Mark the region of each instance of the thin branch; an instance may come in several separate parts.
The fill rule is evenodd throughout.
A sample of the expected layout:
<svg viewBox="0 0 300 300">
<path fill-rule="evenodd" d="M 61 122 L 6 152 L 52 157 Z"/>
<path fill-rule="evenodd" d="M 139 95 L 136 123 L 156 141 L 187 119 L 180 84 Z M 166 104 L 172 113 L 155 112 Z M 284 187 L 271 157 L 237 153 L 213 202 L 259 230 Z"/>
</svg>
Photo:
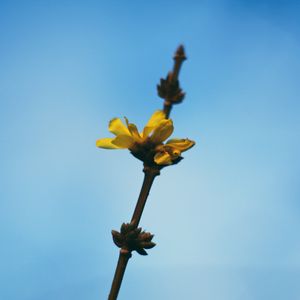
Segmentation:
<svg viewBox="0 0 300 300">
<path fill-rule="evenodd" d="M 138 200 L 130 223 L 134 224 L 134 228 L 137 228 L 141 218 L 148 196 L 153 183 L 156 176 L 160 175 L 159 169 L 153 167 L 149 167 L 145 166 L 143 171 L 145 173 L 143 182 Z M 117 265 L 108 300 L 116 300 L 121 286 L 122 281 L 126 268 L 128 262 L 131 256 L 131 249 L 121 248 Z"/>
<path fill-rule="evenodd" d="M 120 288 L 123 278 L 126 268 L 128 262 L 131 256 L 131 254 L 130 252 L 122 251 L 122 248 L 120 251 L 119 257 L 112 284 L 110 293 L 108 299 L 109 300 L 113 300 L 117 299 L 117 298 Z"/>
<path fill-rule="evenodd" d="M 146 251 L 142 248 L 150 249 L 156 245 L 151 240 L 153 236 L 152 234 L 144 232 L 141 233 L 141 228 L 138 227 L 150 190 L 154 181 L 155 177 L 159 175 L 161 167 L 151 163 L 151 166 L 147 166 L 145 162 L 144 167 L 144 178 L 142 186 L 130 224 L 123 224 L 121 228 L 121 233 L 112 230 L 114 241 L 118 247 L 121 247 L 119 257 L 114 276 L 108 300 L 117 300 L 118 295 L 128 262 L 132 255 L 131 252 L 135 250 L 142 255 L 147 255 Z M 159 96 L 165 100 L 163 109 L 168 119 L 173 105 L 182 102 L 185 95 L 181 89 L 179 83 L 178 78 L 182 63 L 186 58 L 183 46 L 180 44 L 174 56 L 174 63 L 173 70 L 168 75 L 166 79 L 161 79 L 160 83 L 157 87 Z M 136 243 L 137 239 L 140 243 L 144 247 L 141 247 Z M 178 161 L 174 161 L 173 164 L 177 163 L 181 160 L 179 158 Z M 132 239 L 132 235 L 135 237 Z M 131 236 L 130 240 L 128 236 Z"/>
<path fill-rule="evenodd" d="M 180 45 L 177 49 L 173 58 L 174 62 L 173 71 L 169 72 L 166 79 L 160 79 L 160 85 L 157 86 L 158 94 L 161 98 L 165 99 L 164 104 L 163 110 L 166 114 L 166 118 L 169 118 L 170 113 L 173 105 L 176 104 L 181 103 L 184 98 L 185 94 L 180 87 L 178 78 L 179 74 L 182 64 L 186 59 L 186 57 L 183 45 Z"/>
<path fill-rule="evenodd" d="M 145 206 L 147 198 L 149 194 L 152 185 L 156 176 L 158 176 L 160 173 L 159 169 L 145 166 L 143 172 L 144 170 L 145 176 L 144 174 L 144 179 L 140 194 L 131 220 L 135 225 L 136 227 L 138 226 Z"/>
</svg>

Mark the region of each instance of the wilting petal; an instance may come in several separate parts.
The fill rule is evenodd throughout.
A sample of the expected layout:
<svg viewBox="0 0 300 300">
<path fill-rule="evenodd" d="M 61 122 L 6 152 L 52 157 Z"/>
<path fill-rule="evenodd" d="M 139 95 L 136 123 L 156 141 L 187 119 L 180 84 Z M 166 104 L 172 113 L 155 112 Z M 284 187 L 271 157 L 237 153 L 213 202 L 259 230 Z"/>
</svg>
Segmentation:
<svg viewBox="0 0 300 300">
<path fill-rule="evenodd" d="M 158 144 L 162 142 L 168 138 L 172 133 L 174 129 L 172 120 L 170 119 L 165 119 L 161 121 L 158 126 L 155 127 L 152 134 L 150 138 L 153 143 Z"/>
<path fill-rule="evenodd" d="M 159 110 L 155 112 L 154 113 L 149 120 L 144 129 L 142 135 L 144 139 L 149 135 L 152 131 L 161 121 L 165 119 L 165 114 L 163 111 Z"/>
<path fill-rule="evenodd" d="M 104 139 L 100 139 L 96 141 L 96 146 L 100 148 L 109 149 L 119 149 L 121 148 L 117 146 L 113 144 L 112 145 L 112 140 L 115 140 L 112 138 L 102 138 Z"/>
<path fill-rule="evenodd" d="M 168 154 L 170 153 L 164 152 L 159 152 L 155 154 L 154 159 L 155 163 L 159 165 L 168 165 L 172 164 L 172 160 L 170 155 Z"/>
<path fill-rule="evenodd" d="M 112 143 L 119 148 L 123 149 L 130 148 L 134 143 L 134 138 L 130 135 L 119 135 L 112 139 Z"/>
<path fill-rule="evenodd" d="M 195 145 L 195 142 L 191 140 L 187 139 L 171 139 L 165 144 L 176 149 L 180 150 L 181 152 L 185 151 L 189 149 Z"/>
<path fill-rule="evenodd" d="M 177 159 L 181 154 L 181 151 L 178 149 L 171 147 L 167 144 L 163 144 L 165 145 L 159 145 L 156 147 L 156 151 L 159 152 L 165 152 L 169 154 L 171 158 L 172 161 Z"/>
<path fill-rule="evenodd" d="M 176 149 L 170 149 L 172 150 L 168 151 L 170 155 L 172 160 L 174 160 L 178 158 L 181 154 L 180 150 Z"/>
<path fill-rule="evenodd" d="M 109 123 L 109 131 L 114 134 L 117 135 L 130 135 L 130 133 L 128 129 L 119 118 L 113 118 Z"/>
</svg>

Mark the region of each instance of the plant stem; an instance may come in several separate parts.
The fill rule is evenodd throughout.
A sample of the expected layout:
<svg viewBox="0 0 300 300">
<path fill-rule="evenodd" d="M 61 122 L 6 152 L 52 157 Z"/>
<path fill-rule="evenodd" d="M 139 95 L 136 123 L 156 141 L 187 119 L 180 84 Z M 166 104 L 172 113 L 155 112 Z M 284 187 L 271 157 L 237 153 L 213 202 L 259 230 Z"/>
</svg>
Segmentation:
<svg viewBox="0 0 300 300">
<path fill-rule="evenodd" d="M 163 112 L 165 113 L 166 119 L 168 119 L 172 108 L 172 103 L 170 101 L 166 100 L 164 102 Z"/>
<path fill-rule="evenodd" d="M 131 221 L 134 223 L 135 227 L 138 227 L 149 193 L 155 178 L 157 176 L 160 174 L 159 169 L 152 167 L 144 166 L 144 173 L 145 173 L 143 182 L 139 196 Z M 122 281 L 126 268 L 128 262 L 131 256 L 131 252 L 126 249 L 121 248 L 120 252 L 119 257 L 112 284 L 111 289 L 108 300 L 116 300 L 121 286 Z"/>
<path fill-rule="evenodd" d="M 139 224 L 150 190 L 154 181 L 155 177 L 160 174 L 160 168 L 154 167 L 155 166 L 150 167 L 144 164 L 144 179 L 134 212 L 132 216 L 131 223 L 133 223 L 135 228 L 137 228 Z M 119 292 L 126 268 L 128 262 L 131 257 L 131 250 L 127 249 L 121 248 L 118 261 L 113 280 L 108 300 L 116 300 Z M 181 66 L 183 62 L 186 58 L 184 48 L 181 44 L 177 49 L 173 58 L 174 60 L 174 64 L 172 72 L 170 72 L 169 81 L 169 85 L 173 82 L 177 82 Z M 163 110 L 165 114 L 168 120 L 173 104 L 173 100 L 169 98 L 165 98 Z"/>
<path fill-rule="evenodd" d="M 170 75 L 169 79 L 170 83 L 172 82 L 176 82 L 178 79 L 179 74 L 183 61 L 187 59 L 186 58 L 184 48 L 181 44 L 177 49 L 173 58 L 174 60 L 173 70 L 169 73 Z M 172 99 L 168 98 L 165 98 L 163 110 L 166 116 L 168 119 L 173 105 L 173 103 Z"/>
<path fill-rule="evenodd" d="M 132 216 L 131 222 L 134 222 L 136 227 L 138 226 L 145 206 L 147 198 L 149 194 L 152 185 L 156 176 L 158 176 L 160 173 L 158 169 L 145 166 L 143 172 L 144 170 L 145 176 L 144 174 L 144 179 L 140 193 L 134 212 Z"/>
<path fill-rule="evenodd" d="M 117 298 L 120 288 L 125 271 L 127 264 L 131 256 L 131 253 L 129 252 L 122 251 L 122 249 L 121 248 L 118 261 L 113 280 L 110 293 L 108 299 L 109 300 L 113 300 L 117 299 Z"/>
</svg>

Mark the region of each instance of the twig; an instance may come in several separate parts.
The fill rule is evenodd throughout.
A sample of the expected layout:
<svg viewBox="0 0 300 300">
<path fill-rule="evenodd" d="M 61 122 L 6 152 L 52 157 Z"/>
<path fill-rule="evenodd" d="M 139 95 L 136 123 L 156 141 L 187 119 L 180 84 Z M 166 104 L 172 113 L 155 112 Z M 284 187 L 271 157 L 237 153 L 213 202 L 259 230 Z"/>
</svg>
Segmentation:
<svg viewBox="0 0 300 300">
<path fill-rule="evenodd" d="M 131 224 L 134 225 L 132 229 L 137 228 L 141 218 L 150 190 L 156 176 L 158 176 L 160 173 L 159 169 L 157 168 L 145 166 L 143 171 L 145 173 L 143 182 L 138 200 L 131 220 Z M 132 249 L 127 249 L 126 245 L 120 249 L 119 257 L 116 269 L 109 296 L 108 300 L 113 300 L 117 299 L 120 288 L 127 264 L 129 260 L 132 255 L 131 254 Z"/>
<path fill-rule="evenodd" d="M 177 49 L 173 58 L 174 62 L 173 70 L 167 74 L 166 79 L 161 79 L 159 85 L 157 85 L 158 95 L 165 100 L 164 105 L 163 111 L 165 112 L 166 118 L 169 118 L 170 113 L 173 105 L 176 104 L 181 103 L 185 96 L 185 94 L 180 87 L 178 79 L 179 74 L 183 61 L 186 60 L 186 57 L 183 45 L 180 45 Z"/>
<path fill-rule="evenodd" d="M 112 284 L 108 300 L 116 300 L 119 292 L 126 268 L 128 262 L 132 255 L 131 253 L 134 249 L 140 254 L 147 255 L 146 250 L 155 246 L 154 242 L 151 242 L 153 235 L 145 232 L 141 232 L 141 228 L 138 227 L 148 196 L 153 183 L 156 176 L 158 176 L 162 167 L 151 164 L 151 166 L 144 164 L 144 179 L 136 206 L 130 224 L 123 224 L 121 228 L 121 232 L 112 231 L 113 238 L 116 245 L 121 248 L 120 250 L 119 257 Z M 166 79 L 161 79 L 160 83 L 157 87 L 159 96 L 165 100 L 163 110 L 165 113 L 167 119 L 168 119 L 173 105 L 182 102 L 185 95 L 179 85 L 178 77 L 182 63 L 186 58 L 183 46 L 180 44 L 174 56 L 174 62 L 173 71 L 169 72 Z"/>
</svg>

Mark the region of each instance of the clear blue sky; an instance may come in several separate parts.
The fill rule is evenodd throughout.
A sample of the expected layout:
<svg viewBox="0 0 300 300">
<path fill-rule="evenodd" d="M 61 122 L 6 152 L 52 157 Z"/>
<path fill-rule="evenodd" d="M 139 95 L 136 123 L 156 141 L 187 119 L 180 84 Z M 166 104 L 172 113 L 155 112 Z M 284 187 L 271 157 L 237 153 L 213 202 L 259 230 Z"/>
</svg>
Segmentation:
<svg viewBox="0 0 300 300">
<path fill-rule="evenodd" d="M 1 241 L 0 254 L 0 300 L 93 300 L 106 299 L 119 252 L 111 240 L 110 230 L 119 228 L 122 222 L 129 221 L 142 181 L 142 165 L 126 151 L 106 151 L 95 148 L 95 139 L 108 136 L 107 125 L 111 117 L 125 116 L 142 127 L 152 112 L 163 105 L 156 94 L 156 84 L 172 67 L 172 56 L 179 43 L 185 44 L 188 58 L 182 69 L 181 83 L 187 95 L 183 104 L 174 108 L 172 115 L 175 126 L 174 136 L 194 139 L 198 145 L 184 155 L 185 159 L 177 166 L 164 169 L 154 185 L 140 225 L 155 234 L 156 247 L 149 251 L 149 257 L 133 256 L 126 273 L 119 299 L 163 300 L 167 299 L 244 300 L 300 300 L 300 187 L 300 103 L 300 5 L 299 1 L 122 1 L 4 1 L 0 1 L 0 232 Z"/>
</svg>

